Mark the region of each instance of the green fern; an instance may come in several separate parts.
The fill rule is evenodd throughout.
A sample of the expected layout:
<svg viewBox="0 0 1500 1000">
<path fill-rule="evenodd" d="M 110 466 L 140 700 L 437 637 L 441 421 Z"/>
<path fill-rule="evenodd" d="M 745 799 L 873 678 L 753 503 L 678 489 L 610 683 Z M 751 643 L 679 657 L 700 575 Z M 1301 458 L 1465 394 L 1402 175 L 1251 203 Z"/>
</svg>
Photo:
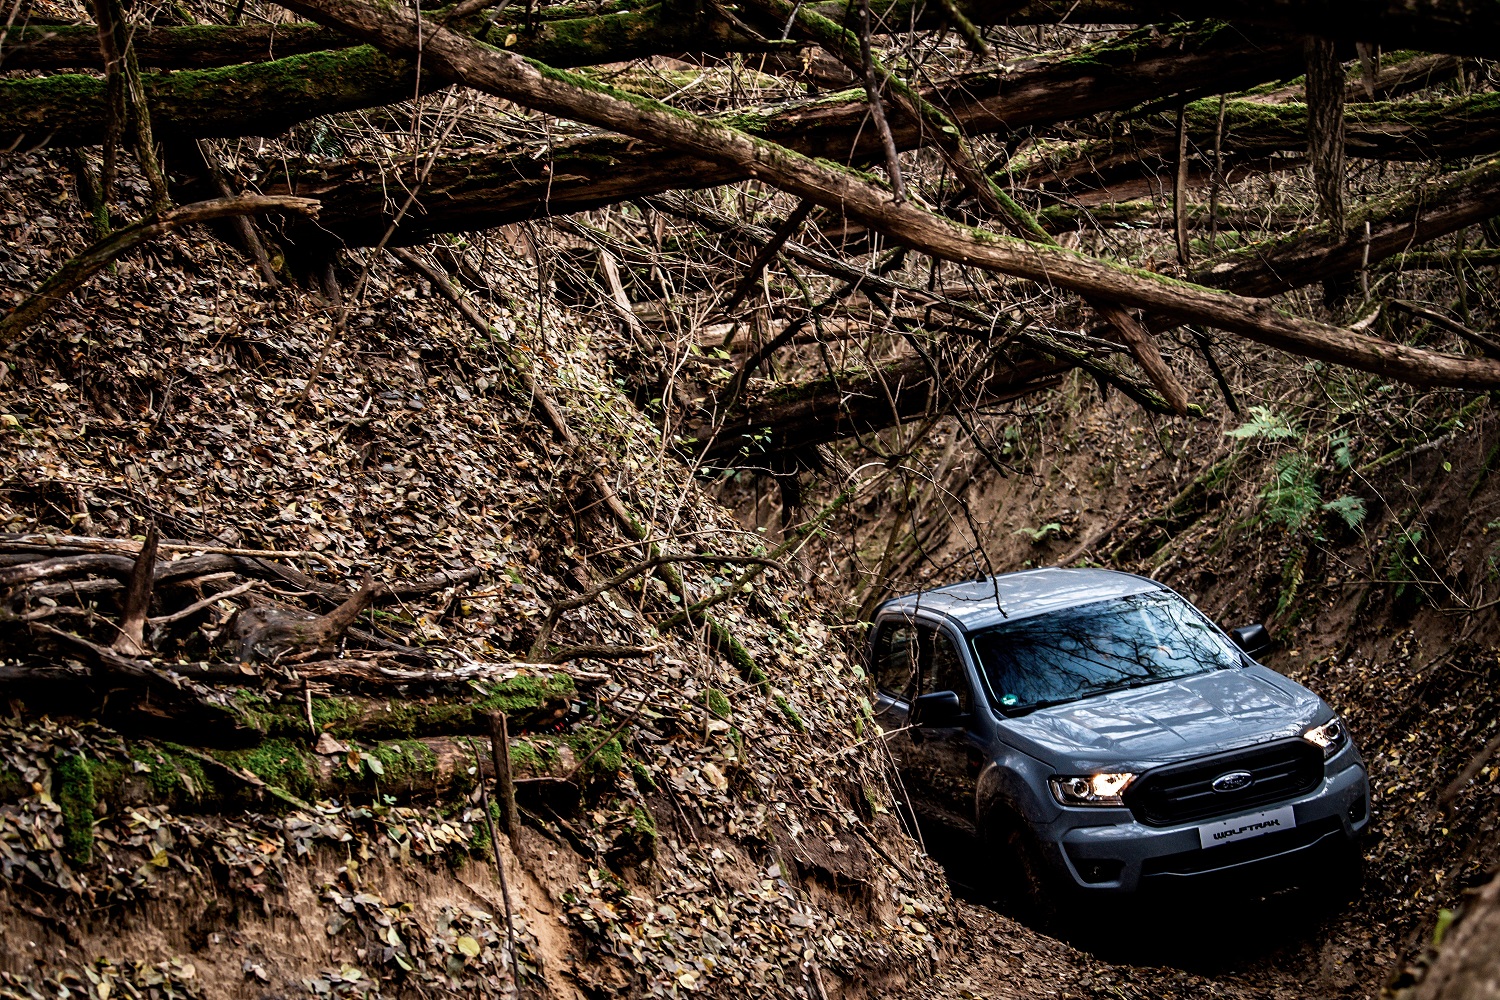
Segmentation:
<svg viewBox="0 0 1500 1000">
<path fill-rule="evenodd" d="M 1344 495 L 1323 504 L 1322 509 L 1326 512 L 1335 514 L 1342 519 L 1348 528 L 1357 531 L 1365 519 L 1367 513 L 1365 503 L 1361 498 L 1350 495 Z"/>
<path fill-rule="evenodd" d="M 1339 470 L 1348 470 L 1353 466 L 1354 458 L 1351 448 L 1351 439 L 1350 434 L 1346 431 L 1333 436 L 1330 440 L 1332 447 L 1331 454 L 1335 464 Z"/>
<path fill-rule="evenodd" d="M 1264 518 L 1274 524 L 1280 524 L 1289 531 L 1297 531 L 1315 513 L 1322 507 L 1322 498 L 1316 481 L 1317 469 L 1305 455 L 1294 453 L 1281 456 L 1277 461 L 1272 479 L 1261 492 L 1260 496 L 1264 502 Z"/>
<path fill-rule="evenodd" d="M 1286 418 L 1269 407 L 1261 406 L 1253 406 L 1250 410 L 1252 419 L 1236 428 L 1226 432 L 1227 436 L 1240 440 L 1260 439 L 1269 441 L 1299 439 L 1303 435 Z"/>
</svg>

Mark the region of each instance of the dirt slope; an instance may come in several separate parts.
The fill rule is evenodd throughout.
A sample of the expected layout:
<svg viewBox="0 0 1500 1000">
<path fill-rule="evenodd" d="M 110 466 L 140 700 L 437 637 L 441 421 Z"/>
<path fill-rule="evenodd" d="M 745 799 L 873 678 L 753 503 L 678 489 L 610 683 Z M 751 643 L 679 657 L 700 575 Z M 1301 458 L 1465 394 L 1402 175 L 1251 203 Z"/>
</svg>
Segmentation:
<svg viewBox="0 0 1500 1000">
<path fill-rule="evenodd" d="M 546 608 L 614 574 L 644 554 L 605 514 L 589 477 L 601 468 L 651 537 L 668 551 L 748 553 L 766 548 L 683 474 L 617 387 L 606 363 L 615 332 L 588 329 L 538 295 L 534 263 L 520 257 L 483 261 L 496 290 L 482 301 L 494 337 L 479 339 L 442 300 L 380 258 L 340 333 L 337 310 L 311 293 L 261 290 L 252 270 L 204 232 L 161 243 L 101 276 L 7 356 L 0 384 L 0 518 L 4 531 L 139 536 L 152 519 L 165 537 L 216 547 L 313 553 L 278 560 L 323 584 L 352 588 L 366 569 L 389 581 L 479 567 L 477 581 L 388 606 L 370 625 L 389 641 L 447 663 L 516 664 L 469 685 L 391 687 L 373 696 L 385 719 L 411 701 L 427 707 L 419 723 L 340 729 L 358 699 L 311 685 L 308 730 L 287 664 L 257 663 L 230 708 L 261 735 L 235 746 L 85 697 L 13 698 L 0 742 L 0 935 L 0 995 L 357 996 L 509 995 L 508 930 L 483 809 L 461 754 L 489 757 L 478 715 L 438 711 L 443 705 L 508 705 L 517 718 L 563 690 L 562 714 L 539 712 L 511 745 L 523 773 L 569 777 L 520 785 L 522 835 L 501 850 L 527 995 L 848 994 L 929 971 L 951 907 L 943 882 L 895 824 L 882 756 L 872 754 L 857 672 L 827 614 L 773 574 L 712 611 L 732 643 L 706 641 L 702 628 L 656 629 L 681 603 L 657 575 L 562 616 L 553 643 L 655 647 L 647 657 L 546 666 L 526 662 Z M 0 183 L 6 284 L 24 291 L 85 241 L 55 162 L 12 159 Z M 70 654 L 21 619 L 69 622 L 70 596 L 29 603 L 13 594 L 0 651 L 16 671 L 69 664 Z M 519 365 L 551 392 L 583 445 L 563 447 L 518 388 Z M 223 633 L 236 606 L 314 604 L 283 582 L 226 601 L 202 624 L 205 637 Z M 733 569 L 691 563 L 682 572 L 694 600 L 725 586 Z M 120 608 L 106 591 L 81 628 L 104 643 Z M 430 795 L 441 741 L 453 765 L 445 795 Z M 328 344 L 328 368 L 302 405 L 308 372 Z"/>
</svg>

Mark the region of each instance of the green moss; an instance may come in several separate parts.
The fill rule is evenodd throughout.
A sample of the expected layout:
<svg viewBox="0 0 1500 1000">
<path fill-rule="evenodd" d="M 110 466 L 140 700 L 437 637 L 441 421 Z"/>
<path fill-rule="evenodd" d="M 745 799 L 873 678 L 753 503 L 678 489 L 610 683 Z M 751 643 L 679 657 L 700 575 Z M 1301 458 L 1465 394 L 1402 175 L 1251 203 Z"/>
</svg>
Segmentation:
<svg viewBox="0 0 1500 1000">
<path fill-rule="evenodd" d="M 764 688 L 769 685 L 769 678 L 756 662 L 750 653 L 719 620 L 710 616 L 706 616 L 709 645 L 712 650 L 728 659 L 736 669 L 743 680 Z"/>
<path fill-rule="evenodd" d="M 395 786 L 430 776 L 436 772 L 438 762 L 437 755 L 425 743 L 409 739 L 380 744 L 370 752 L 380 763 L 385 773 L 380 777 L 380 781 Z"/>
<path fill-rule="evenodd" d="M 774 702 L 785 717 L 799 733 L 807 733 L 806 724 L 799 714 L 784 695 L 779 693 L 774 696 Z"/>
<path fill-rule="evenodd" d="M 93 823 L 95 815 L 96 791 L 89 763 L 83 756 L 74 754 L 61 758 L 55 765 L 53 776 L 53 798 L 61 808 L 63 848 L 67 857 L 78 864 L 88 863 L 92 858 L 93 835 Z"/>
<path fill-rule="evenodd" d="M 311 798 L 315 790 L 313 766 L 307 752 L 289 740 L 271 737 L 252 749 L 212 752 L 213 758 L 255 775 L 267 784 L 301 798 Z"/>
<path fill-rule="evenodd" d="M 0 801 L 12 801 L 30 793 L 30 785 L 25 781 L 20 773 L 9 767 L 0 767 Z"/>
<path fill-rule="evenodd" d="M 624 763 L 624 748 L 617 736 L 612 736 L 605 730 L 584 726 L 563 738 L 579 762 L 588 758 L 582 769 L 582 777 L 611 777 L 619 773 Z"/>
<path fill-rule="evenodd" d="M 630 767 L 632 775 L 638 788 L 644 791 L 654 791 L 658 787 L 649 770 L 643 762 L 636 760 L 631 760 Z"/>
<path fill-rule="evenodd" d="M 156 798 L 168 802 L 187 800 L 198 800 L 211 796 L 215 790 L 200 761 L 182 752 L 182 747 L 166 742 L 159 747 L 133 745 L 127 751 L 130 758 L 147 768 L 141 773 Z"/>
<path fill-rule="evenodd" d="M 658 830 L 653 817 L 643 805 L 635 805 L 630 812 L 630 819 L 634 829 L 650 840 L 655 840 L 658 834 Z"/>
<path fill-rule="evenodd" d="M 511 740 L 509 752 L 513 768 L 524 768 L 538 773 L 546 771 L 557 757 L 557 750 L 555 745 L 548 742 L 536 742 L 529 740 Z"/>
<path fill-rule="evenodd" d="M 709 688 L 705 693 L 705 703 L 708 710 L 721 719 L 726 719 L 730 718 L 732 711 L 731 703 L 725 694 L 716 688 Z"/>
<path fill-rule="evenodd" d="M 452 701 L 415 701 L 395 698 L 384 702 L 344 697 L 313 697 L 312 712 L 314 727 L 341 739 L 384 739 L 436 735 L 488 732 L 490 712 L 503 711 L 523 727 L 539 716 L 550 716 L 577 693 L 570 676 L 558 673 L 541 676 L 518 676 L 485 685 L 485 692 L 477 698 Z M 273 704 L 258 694 L 244 693 L 236 696 L 236 706 L 255 728 L 268 736 L 302 740 L 309 739 L 305 705 L 301 697 L 289 697 Z"/>
</svg>

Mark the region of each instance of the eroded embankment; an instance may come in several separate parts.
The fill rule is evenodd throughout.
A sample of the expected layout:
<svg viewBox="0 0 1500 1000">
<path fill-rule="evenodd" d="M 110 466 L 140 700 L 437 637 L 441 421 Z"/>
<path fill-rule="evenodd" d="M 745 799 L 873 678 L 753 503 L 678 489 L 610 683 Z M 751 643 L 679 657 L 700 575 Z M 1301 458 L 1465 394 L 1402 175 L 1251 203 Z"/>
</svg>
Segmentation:
<svg viewBox="0 0 1500 1000">
<path fill-rule="evenodd" d="M 378 262 L 346 331 L 329 340 L 338 312 L 311 294 L 263 291 L 223 246 L 193 233 L 155 245 L 59 306 L 39 335 L 12 351 L 0 378 L 0 515 L 6 532 L 56 535 L 10 553 L 2 570 L 107 544 L 114 553 L 6 584 L 0 646 L 10 710 L 0 742 L 0 934 L 0 991 L 7 995 L 352 996 L 509 995 L 516 962 L 529 995 L 844 994 L 930 972 L 950 917 L 944 884 L 896 825 L 883 757 L 871 753 L 860 677 L 834 621 L 769 568 L 751 584 L 711 555 L 766 556 L 767 546 L 700 491 L 612 380 L 611 337 L 537 300 L 525 260 L 493 261 L 492 336 L 478 338 L 446 304 Z M 495 837 L 476 778 L 490 774 L 490 712 L 507 711 L 521 830 L 498 838 L 510 907 L 499 890 Z M 45 273 L 85 242 L 81 224 L 10 214 L 0 223 L 31 274 Z M 131 567 L 152 523 L 162 544 L 138 652 L 115 645 L 130 611 Z M 309 639 L 305 623 L 354 599 L 367 572 L 383 588 L 338 635 Z M 560 601 L 581 596 L 655 552 L 696 558 L 636 575 L 560 614 L 544 643 L 541 625 Z M 3 176 L 12 204 L 40 204 L 60 166 Z M 248 642 L 233 616 L 272 608 L 285 626 Z M 306 383 L 324 343 L 335 344 L 318 384 Z M 602 482 L 628 516 L 613 515 Z"/>
</svg>

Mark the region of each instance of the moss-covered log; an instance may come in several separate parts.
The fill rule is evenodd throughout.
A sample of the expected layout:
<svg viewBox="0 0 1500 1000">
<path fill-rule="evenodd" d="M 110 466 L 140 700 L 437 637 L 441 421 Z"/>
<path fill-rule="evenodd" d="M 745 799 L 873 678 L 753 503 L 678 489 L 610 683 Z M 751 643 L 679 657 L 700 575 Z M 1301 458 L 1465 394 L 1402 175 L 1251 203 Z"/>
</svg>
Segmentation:
<svg viewBox="0 0 1500 1000">
<path fill-rule="evenodd" d="M 1448 100 L 1360 103 L 1344 109 L 1346 156 L 1415 162 L 1491 154 L 1500 149 L 1500 94 L 1484 93 Z M 1109 188 L 1159 172 L 1176 156 L 1177 136 L 1174 115 L 1154 115 L 1129 121 L 1110 136 L 1038 150 L 1016 165 L 1012 177 L 1029 187 L 1069 186 L 1080 179 L 1085 187 Z M 1307 146 L 1307 106 L 1301 103 L 1270 104 L 1249 100 L 1226 102 L 1222 148 L 1229 163 L 1260 159 L 1277 154 L 1300 154 Z M 1203 149 L 1211 148 L 1219 110 L 1217 100 L 1204 100 L 1187 106 L 1187 127 L 1190 140 Z"/>
<path fill-rule="evenodd" d="M 1213 18 L 1244 24 L 1273 26 L 1295 35 L 1313 34 L 1349 42 L 1363 41 L 1380 43 L 1387 49 L 1409 49 L 1493 58 L 1500 57 L 1500 34 L 1493 29 L 1500 20 L 1500 4 L 1493 0 L 1125 0 L 1086 0 L 1075 5 L 1059 0 L 1051 5 L 1053 22 L 1121 24 L 1140 24 L 1172 17 Z M 1013 9 L 1002 0 L 957 0 L 958 7 L 975 23 L 988 24 L 1003 20 Z M 1026 6 L 1026 16 L 1033 16 L 1042 4 L 1033 3 Z M 909 6 L 918 6 L 920 0 L 903 0 Z"/>
<path fill-rule="evenodd" d="M 1169 30 L 1140 32 L 1063 57 L 1048 56 L 1006 66 L 1003 70 L 965 74 L 926 94 L 971 134 L 992 133 L 1126 108 L 1169 91 L 1235 89 L 1296 73 L 1296 46 L 1254 38 L 1216 26 L 1179 26 Z M 297 54 L 267 62 L 171 73 L 146 73 L 142 78 L 155 130 L 163 136 L 273 135 L 312 117 L 393 103 L 416 93 L 415 67 L 361 45 L 346 49 Z M 0 81 L 0 120 L 5 140 L 68 145 L 98 142 L 105 122 L 105 81 L 81 73 Z M 525 44 L 519 39 L 511 47 L 561 67 L 639 57 L 656 51 L 703 50 L 718 35 L 695 33 L 670 18 L 670 29 L 654 26 L 655 7 L 641 13 L 541 23 Z M 866 106 L 858 94 L 846 93 L 768 113 L 735 115 L 734 124 L 802 151 L 843 161 L 864 161 L 875 145 L 863 122 Z M 909 150 L 925 142 L 921 124 L 894 111 L 892 124 L 899 147 Z M 588 180 L 566 164 L 547 185 L 551 202 L 567 197 L 568 179 Z M 666 154 L 642 150 L 629 156 L 625 167 L 658 174 L 655 158 Z M 624 146 L 607 144 L 573 154 L 594 165 Z M 523 181 L 529 175 L 524 165 L 493 164 L 497 175 Z M 521 197 L 536 201 L 536 189 L 529 185 Z M 350 164 L 353 173 L 365 172 L 369 165 Z M 605 188 L 599 198 L 613 199 L 613 188 Z M 603 173 L 612 176 L 621 171 L 612 164 Z M 740 46 L 725 35 L 724 48 Z"/>
<path fill-rule="evenodd" d="M 366 45 L 334 51 L 321 51 L 256 64 L 174 73 L 146 73 L 141 78 L 156 137 L 271 136 L 309 118 L 397 102 L 414 95 L 417 83 L 415 68 Z M 106 116 L 106 81 L 101 77 L 70 73 L 0 81 L 0 142 L 61 146 L 94 144 L 102 141 Z"/>
<path fill-rule="evenodd" d="M 1048 205 L 1036 213 L 1036 218 L 1049 232 L 1059 233 L 1071 230 L 1113 227 L 1172 229 L 1176 221 L 1171 208 L 1154 201 L 1141 199 L 1080 207 L 1072 205 Z M 1306 223 L 1306 213 L 1287 209 L 1263 210 L 1243 209 L 1220 205 L 1188 204 L 1185 213 L 1188 222 L 1195 227 L 1206 226 L 1211 217 L 1215 219 L 1219 233 L 1241 230 L 1260 232 L 1268 230 L 1299 228 Z"/>
<path fill-rule="evenodd" d="M 1414 185 L 1391 196 L 1356 207 L 1349 213 L 1347 234 L 1334 234 L 1324 224 L 1225 254 L 1194 271 L 1193 281 L 1247 295 L 1267 296 L 1351 273 L 1423 243 L 1500 214 L 1500 159 L 1493 159 L 1467 170 L 1447 175 L 1425 185 Z M 1370 225 L 1368 238 L 1363 230 L 1366 222 Z"/>
<path fill-rule="evenodd" d="M 162 805 L 184 813 L 250 808 L 275 809 L 323 799 L 366 800 L 384 795 L 404 799 L 457 799 L 473 791 L 476 779 L 494 777 L 487 740 L 460 736 L 352 742 L 333 752 L 317 753 L 298 740 L 272 737 L 250 748 L 202 750 L 168 741 L 122 740 L 117 751 L 104 756 L 68 753 L 55 761 L 51 781 L 53 799 L 63 808 L 68 852 L 85 858 L 92 845 L 91 818 L 102 808 L 112 810 L 145 804 Z M 520 785 L 566 778 L 578 784 L 611 780 L 626 764 L 620 737 L 589 726 L 563 735 L 534 735 L 511 739 L 510 752 L 514 776 Z M 0 766 L 0 800 L 12 800 L 33 791 L 16 772 Z"/>
<path fill-rule="evenodd" d="M 564 672 L 541 676 L 523 675 L 484 684 L 484 694 L 466 698 L 424 698 L 413 695 L 389 698 L 348 696 L 313 696 L 310 710 L 303 698 L 290 695 L 274 701 L 250 690 L 240 691 L 233 700 L 250 724 L 268 737 L 310 739 L 309 713 L 316 731 L 341 739 L 395 739 L 442 735 L 481 734 L 489 732 L 489 713 L 502 710 L 509 716 L 513 733 L 552 723 L 566 714 L 571 699 L 578 693 L 571 677 Z"/>
<path fill-rule="evenodd" d="M 248 25 L 132 26 L 131 41 L 141 67 L 169 69 L 207 68 L 282 58 L 324 50 L 352 47 L 353 42 L 343 33 L 306 22 L 280 25 Z M 6 70 L 102 69 L 97 26 L 85 25 L 32 25 L 13 28 L 7 38 L 4 60 L 0 65 Z"/>
</svg>

